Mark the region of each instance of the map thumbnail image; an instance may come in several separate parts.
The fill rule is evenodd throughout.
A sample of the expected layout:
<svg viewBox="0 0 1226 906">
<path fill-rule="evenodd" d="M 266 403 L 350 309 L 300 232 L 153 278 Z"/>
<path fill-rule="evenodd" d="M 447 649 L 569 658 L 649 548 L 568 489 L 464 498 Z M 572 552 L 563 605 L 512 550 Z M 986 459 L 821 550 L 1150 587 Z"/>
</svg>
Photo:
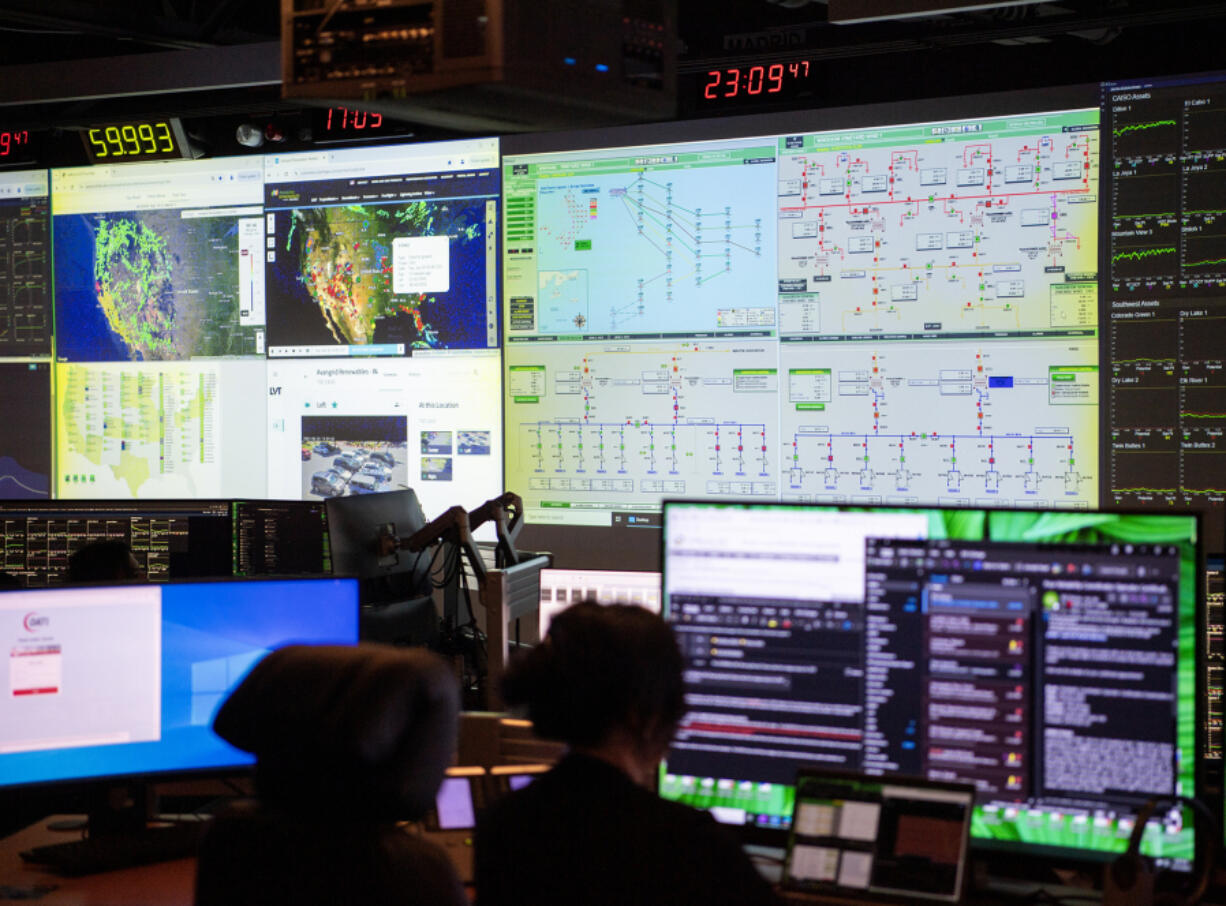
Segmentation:
<svg viewBox="0 0 1226 906">
<path fill-rule="evenodd" d="M 408 487 L 407 442 L 407 419 L 403 416 L 304 416 L 301 421 L 302 467 L 302 499 L 311 500 L 403 489 Z"/>
<path fill-rule="evenodd" d="M 51 453 L 51 398 L 50 367 L 49 363 L 0 363 L 0 384 L 4 389 L 0 397 L 0 420 L 6 427 L 0 434 L 0 499 L 41 499 L 50 497 Z"/>
<path fill-rule="evenodd" d="M 240 311 L 244 303 L 240 273 L 239 220 L 233 217 L 183 218 L 177 210 L 56 216 L 53 222 L 56 284 L 57 356 L 61 361 L 149 361 L 260 354 L 257 340 L 263 332 L 262 324 L 241 324 Z"/>
<path fill-rule="evenodd" d="M 403 343 L 408 348 L 486 348 L 486 316 L 485 199 L 410 202 L 405 204 L 306 208 L 276 212 L 276 259 L 268 265 L 269 345 L 359 345 Z M 449 288 L 446 292 L 399 293 L 394 292 L 393 243 L 398 238 L 448 236 Z"/>
</svg>

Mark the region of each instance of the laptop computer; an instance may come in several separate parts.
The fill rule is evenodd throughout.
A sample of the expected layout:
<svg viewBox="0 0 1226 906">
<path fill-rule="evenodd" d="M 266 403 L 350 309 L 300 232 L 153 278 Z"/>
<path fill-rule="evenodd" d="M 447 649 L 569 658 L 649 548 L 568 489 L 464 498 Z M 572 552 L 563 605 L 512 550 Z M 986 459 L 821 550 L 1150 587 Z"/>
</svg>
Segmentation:
<svg viewBox="0 0 1226 906">
<path fill-rule="evenodd" d="M 971 784 L 944 783 L 906 777 L 876 777 L 817 768 L 802 768 L 798 773 L 792 820 L 781 883 L 785 890 L 855 897 L 955 903 L 961 901 L 967 873 L 969 831 L 975 790 Z"/>
</svg>

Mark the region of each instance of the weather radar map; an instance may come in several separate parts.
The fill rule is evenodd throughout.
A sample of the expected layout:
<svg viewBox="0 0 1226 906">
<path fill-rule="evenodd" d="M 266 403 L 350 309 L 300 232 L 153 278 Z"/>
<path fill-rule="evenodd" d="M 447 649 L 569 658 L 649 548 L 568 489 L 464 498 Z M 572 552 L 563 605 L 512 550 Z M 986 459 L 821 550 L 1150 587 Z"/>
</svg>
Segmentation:
<svg viewBox="0 0 1226 906">
<path fill-rule="evenodd" d="M 268 297 L 271 344 L 359 346 L 392 343 L 415 349 L 486 348 L 486 201 L 481 198 L 379 205 L 361 204 L 327 207 L 306 207 L 276 212 L 276 245 L 268 266 Z M 429 238 L 444 240 L 435 279 L 414 285 L 447 288 L 407 291 L 396 273 L 399 242 Z"/>
<path fill-rule="evenodd" d="M 252 250 L 244 247 L 239 234 L 252 231 L 245 220 L 228 217 L 184 217 L 178 210 L 61 215 L 54 218 L 57 324 L 57 357 L 63 361 L 167 361 L 206 357 L 253 355 L 263 353 L 262 301 L 255 298 L 254 264 L 249 260 Z M 258 235 L 259 218 L 249 220 Z"/>
</svg>

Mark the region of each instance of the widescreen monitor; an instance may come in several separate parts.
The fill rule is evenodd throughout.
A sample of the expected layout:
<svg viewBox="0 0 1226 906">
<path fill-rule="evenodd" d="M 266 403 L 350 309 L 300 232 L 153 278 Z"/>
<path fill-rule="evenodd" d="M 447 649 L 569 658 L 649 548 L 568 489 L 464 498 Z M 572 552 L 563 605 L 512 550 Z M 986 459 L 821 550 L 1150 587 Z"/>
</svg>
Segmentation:
<svg viewBox="0 0 1226 906">
<path fill-rule="evenodd" d="M 224 500 L 166 500 L 162 501 L 102 500 L 22 500 L 0 502 L 0 570 L 15 577 L 28 588 L 61 585 L 66 579 L 69 556 L 85 544 L 98 541 L 121 541 L 128 545 L 146 578 L 155 582 L 179 579 L 228 577 L 233 573 L 231 504 Z"/>
<path fill-rule="evenodd" d="M 252 764 L 253 757 L 228 745 L 212 732 L 212 719 L 221 702 L 263 655 L 288 643 L 356 644 L 358 636 L 357 582 L 330 578 L 41 589 L 0 593 L 0 638 L 10 657 L 6 694 L 0 697 L 0 788 L 27 784 L 143 777 L 236 768 Z"/>
<path fill-rule="evenodd" d="M 41 499 L 51 495 L 53 480 L 51 448 L 51 356 L 53 324 L 51 284 L 49 178 L 46 170 L 16 170 L 0 174 L 0 389 L 0 423 L 6 426 L 0 434 L 0 499 Z"/>
<path fill-rule="evenodd" d="M 664 509 L 664 593 L 666 613 L 677 631 L 686 658 L 687 710 L 661 777 L 661 793 L 757 827 L 784 828 L 792 813 L 796 767 L 809 764 L 884 775 L 913 774 L 936 780 L 974 783 L 979 793 L 971 830 L 976 845 L 1083 857 L 1122 853 L 1138 810 L 1148 798 L 1195 795 L 1197 758 L 1197 624 L 1201 584 L 1198 516 L 1050 511 L 862 508 L 667 502 Z M 1167 803 L 1143 836 L 1142 851 L 1183 868 L 1193 863 L 1192 813 Z"/>
<path fill-rule="evenodd" d="M 51 171 L 51 202 L 55 287 L 55 496 L 73 498 L 266 497 L 266 407 L 262 394 L 251 392 L 265 381 L 266 323 L 264 300 L 263 164 L 260 158 L 238 157 L 60 169 Z"/>
<path fill-rule="evenodd" d="M 1172 508 L 1206 511 L 1206 551 L 1221 554 L 1226 548 L 1223 532 L 1226 456 L 1220 429 L 1226 408 L 1218 375 L 1226 335 L 1220 293 L 1226 274 L 1226 246 L 1220 229 L 1223 205 L 1219 160 L 1226 145 L 1226 122 L 1220 112 L 1226 101 L 1226 72 L 1155 78 L 1138 78 L 1102 83 L 1101 98 L 1104 162 L 1101 193 L 1104 223 L 1100 280 L 1104 325 L 1102 349 L 1112 377 L 1102 383 L 1101 412 L 1112 439 L 1102 450 L 1103 506 L 1168 511 Z"/>
<path fill-rule="evenodd" d="M 458 141 L 370 146 L 265 156 L 265 252 L 263 258 L 269 324 L 267 394 L 270 435 L 266 469 L 269 497 L 316 500 L 414 488 L 431 515 L 457 504 L 471 507 L 501 492 L 500 341 L 497 238 L 500 209 L 499 141 L 493 137 Z"/>
<path fill-rule="evenodd" d="M 321 502 L 286 500 L 241 500 L 232 502 L 234 576 L 331 575 L 331 564 L 325 505 Z"/>
<path fill-rule="evenodd" d="M 552 619 L 563 610 L 575 603 L 589 600 L 601 604 L 629 604 L 643 607 L 656 613 L 661 610 L 660 574 L 655 572 L 616 571 L 612 570 L 578 570 L 545 568 L 540 571 L 540 588 L 538 632 L 541 639 L 546 636 Z"/>
<path fill-rule="evenodd" d="M 504 143 L 504 393 L 506 417 L 506 484 L 523 494 L 529 526 L 567 567 L 583 562 L 567 556 L 587 533 L 637 527 L 667 498 L 996 507 L 1096 507 L 1099 502 L 1099 112 L 1096 85 L 1059 93 L 999 95 L 769 117 L 506 139 Z M 619 531 L 630 544 L 652 533 Z"/>
</svg>

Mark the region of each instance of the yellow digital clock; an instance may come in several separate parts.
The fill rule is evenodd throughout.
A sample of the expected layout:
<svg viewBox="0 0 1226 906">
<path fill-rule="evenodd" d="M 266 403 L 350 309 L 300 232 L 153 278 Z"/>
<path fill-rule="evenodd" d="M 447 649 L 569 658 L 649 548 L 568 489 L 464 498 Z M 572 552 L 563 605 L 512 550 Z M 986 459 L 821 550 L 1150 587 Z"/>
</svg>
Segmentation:
<svg viewBox="0 0 1226 906">
<path fill-rule="evenodd" d="M 180 122 L 176 117 L 104 124 L 85 128 L 81 133 L 91 164 L 117 163 L 192 157 Z"/>
</svg>

